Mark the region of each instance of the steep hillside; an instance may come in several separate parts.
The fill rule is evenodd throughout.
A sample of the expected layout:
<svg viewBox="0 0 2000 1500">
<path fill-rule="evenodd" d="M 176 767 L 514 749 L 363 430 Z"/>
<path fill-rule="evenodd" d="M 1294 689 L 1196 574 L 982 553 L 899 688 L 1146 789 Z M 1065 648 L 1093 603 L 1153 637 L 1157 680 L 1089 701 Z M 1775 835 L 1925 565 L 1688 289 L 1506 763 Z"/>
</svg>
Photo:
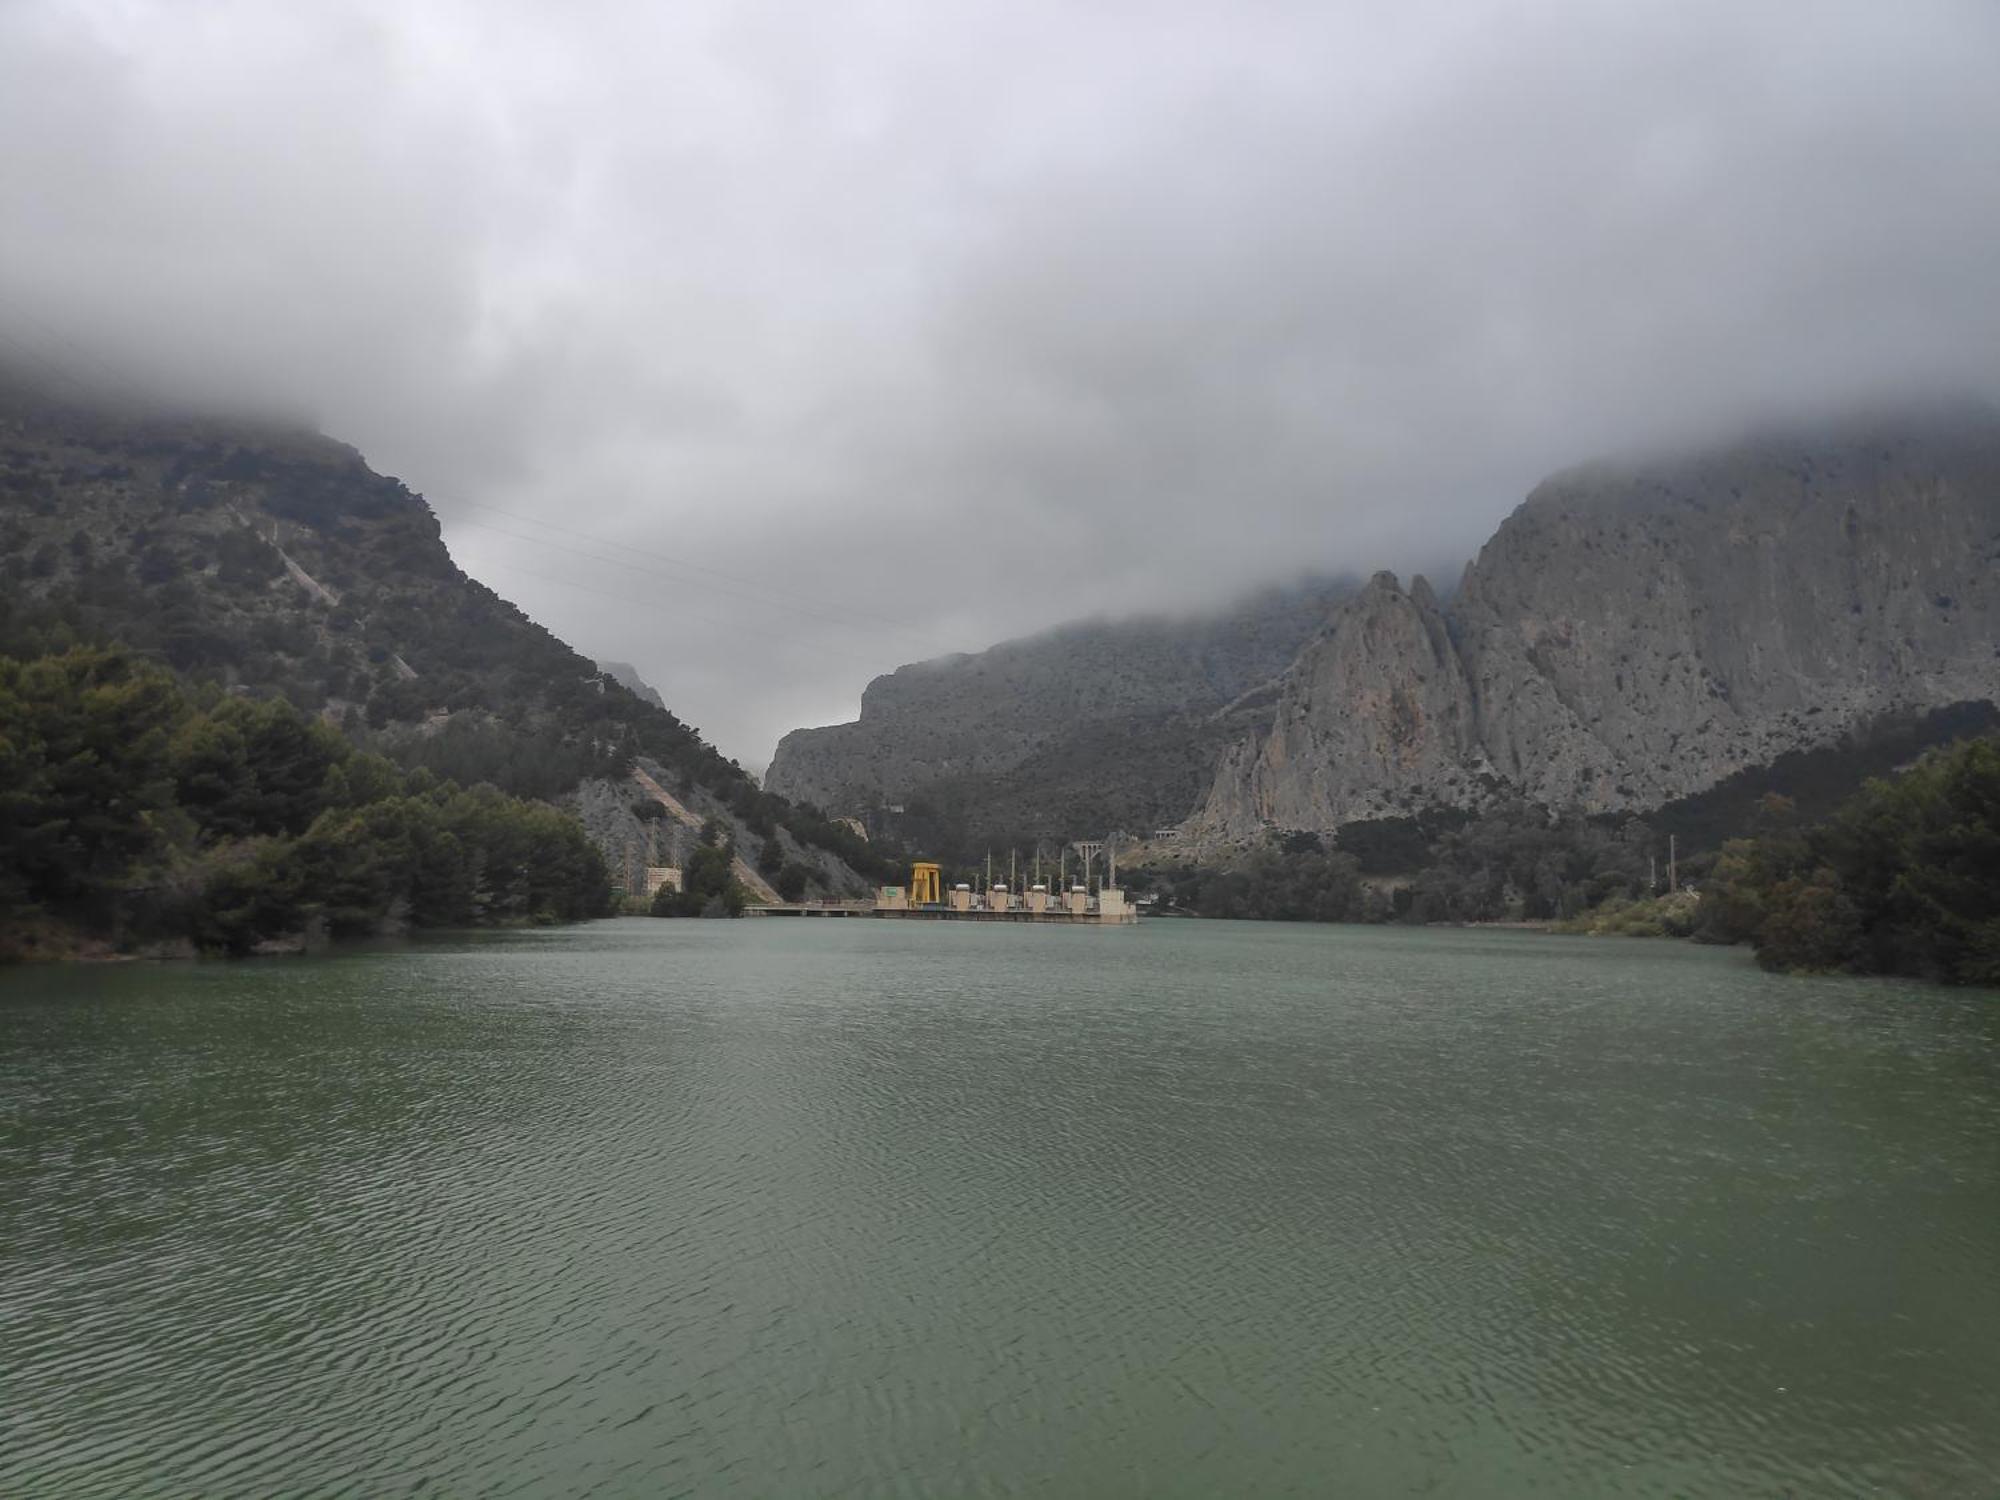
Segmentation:
<svg viewBox="0 0 2000 1500">
<path fill-rule="evenodd" d="M 765 780 L 768 789 L 839 814 L 878 817 L 885 804 L 905 805 L 926 843 L 951 843 L 1016 832 L 1065 831 L 1077 836 L 1112 825 L 1139 828 L 1181 818 L 1208 780 L 1216 756 L 1231 734 L 1217 712 L 1280 673 L 1353 584 L 1321 579 L 1260 594 L 1217 616 L 1082 623 L 964 655 L 905 666 L 869 684 L 857 722 L 792 732 L 781 743 Z"/>
<path fill-rule="evenodd" d="M 300 951 L 331 937 L 390 935 L 425 928 L 559 922 L 607 914 L 613 895 L 604 860 L 576 821 L 546 804 L 404 772 L 283 701 L 190 689 L 162 668 L 115 649 L 81 647 L 27 661 L 0 655 L 0 958 Z"/>
<path fill-rule="evenodd" d="M 1286 673 L 1271 717 L 1233 745 L 1193 823 L 1204 835 L 1246 836 L 1268 826 L 1327 830 L 1356 819 L 1432 806 L 1475 807 L 1506 790 L 1547 805 L 1606 811 L 1653 808 L 1794 752 L 1830 745 L 1867 725 L 2000 697 L 2000 420 L 1987 411 L 1881 418 L 1765 437 L 1717 453 L 1627 467 L 1596 465 L 1549 479 L 1509 518 L 1470 566 L 1448 612 L 1438 610 L 1420 579 L 1407 592 L 1380 574 Z"/>
<path fill-rule="evenodd" d="M 867 847 L 844 831 L 769 797 L 669 711 L 637 694 L 455 566 L 428 505 L 396 480 L 372 472 L 354 450 L 315 434 L 272 426 L 88 407 L 51 398 L 19 380 L 0 380 L 0 651 L 27 656 L 78 640 L 121 644 L 169 665 L 187 681 L 282 697 L 407 765 L 541 799 L 567 796 L 585 779 L 621 778 L 640 755 L 750 829 L 784 823 L 797 839 L 872 864 Z M 606 848 L 615 869 L 623 851 Z"/>
</svg>

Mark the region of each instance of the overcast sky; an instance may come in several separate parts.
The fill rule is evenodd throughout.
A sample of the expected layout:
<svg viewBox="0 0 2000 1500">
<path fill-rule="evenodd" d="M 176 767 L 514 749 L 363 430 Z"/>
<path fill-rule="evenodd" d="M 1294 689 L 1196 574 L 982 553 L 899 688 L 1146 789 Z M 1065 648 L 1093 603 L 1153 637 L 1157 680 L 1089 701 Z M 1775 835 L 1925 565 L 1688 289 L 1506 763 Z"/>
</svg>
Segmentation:
<svg viewBox="0 0 2000 1500">
<path fill-rule="evenodd" d="M 1201 603 L 1298 570 L 1456 569 L 1541 473 L 1584 457 L 1730 426 L 1776 402 L 1827 403 L 1923 384 L 2000 391 L 2000 4 L 1992 0 L 1456 0 L 842 4 L 481 0 L 0 0 L 0 328 L 18 342 L 298 410 L 431 498 L 459 562 L 589 654 L 633 660 L 687 719 L 754 769 L 786 728 L 852 717 L 870 675 L 1085 613 Z"/>
</svg>

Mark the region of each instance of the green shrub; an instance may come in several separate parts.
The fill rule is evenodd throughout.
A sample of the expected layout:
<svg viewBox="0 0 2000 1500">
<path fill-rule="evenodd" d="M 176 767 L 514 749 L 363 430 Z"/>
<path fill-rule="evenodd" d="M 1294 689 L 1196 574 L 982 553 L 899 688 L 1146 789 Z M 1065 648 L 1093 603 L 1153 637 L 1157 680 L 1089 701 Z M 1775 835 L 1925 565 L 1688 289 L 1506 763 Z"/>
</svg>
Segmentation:
<svg viewBox="0 0 2000 1500">
<path fill-rule="evenodd" d="M 1990 738 L 1964 742 L 1928 758 L 1898 778 L 1871 782 L 1824 824 L 1807 832 L 1780 825 L 1724 847 L 1703 897 L 1700 931 L 1719 940 L 1751 940 L 1767 968 L 1909 974 L 1952 983 L 2000 984 L 2000 744 Z"/>
<path fill-rule="evenodd" d="M 595 916 L 610 909 L 610 888 L 603 861 L 575 819 L 549 806 L 398 769 L 281 700 L 189 695 L 166 673 L 117 652 L 80 648 L 31 661 L 0 657 L 0 926 L 29 927 L 51 922 L 129 942 L 184 938 L 215 951 L 238 952 L 319 924 L 335 934 Z"/>
</svg>

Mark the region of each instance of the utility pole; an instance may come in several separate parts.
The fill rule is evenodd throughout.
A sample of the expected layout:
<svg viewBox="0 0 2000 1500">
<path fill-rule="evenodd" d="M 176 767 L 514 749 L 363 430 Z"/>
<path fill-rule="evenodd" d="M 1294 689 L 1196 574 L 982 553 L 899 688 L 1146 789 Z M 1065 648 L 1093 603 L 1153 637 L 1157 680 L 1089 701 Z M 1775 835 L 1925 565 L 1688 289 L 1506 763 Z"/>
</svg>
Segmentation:
<svg viewBox="0 0 2000 1500">
<path fill-rule="evenodd" d="M 1649 853 L 1649 868 L 1648 887 L 1649 893 L 1657 893 L 1657 862 L 1655 854 Z"/>
<path fill-rule="evenodd" d="M 1675 835 L 1670 834 L 1669 877 L 1669 890 L 1670 894 L 1677 892 L 1677 840 Z"/>
</svg>

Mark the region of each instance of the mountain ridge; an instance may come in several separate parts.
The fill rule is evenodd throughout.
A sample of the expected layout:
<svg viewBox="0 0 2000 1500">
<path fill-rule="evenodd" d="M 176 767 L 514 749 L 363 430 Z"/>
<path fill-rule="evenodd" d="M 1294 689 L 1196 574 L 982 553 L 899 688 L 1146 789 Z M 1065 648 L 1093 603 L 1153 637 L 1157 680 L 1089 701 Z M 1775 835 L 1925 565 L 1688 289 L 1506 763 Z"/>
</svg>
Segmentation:
<svg viewBox="0 0 2000 1500">
<path fill-rule="evenodd" d="M 1690 456 L 1579 466 L 1545 480 L 1505 520 L 1471 563 L 1443 620 L 1452 650 L 1444 655 L 1407 646 L 1371 655 L 1369 620 L 1425 613 L 1391 575 L 1377 575 L 1360 601 L 1288 669 L 1271 717 L 1231 747 L 1189 828 L 1205 836 L 1245 838 L 1271 826 L 1327 831 L 1353 820 L 1438 806 L 1476 809 L 1504 789 L 1545 805 L 1603 812 L 1644 810 L 1699 793 L 1737 773 L 1835 740 L 1866 722 L 2000 697 L 2000 418 L 1989 408 L 1962 407 L 1796 427 Z M 1471 717 L 1436 712 L 1439 692 L 1471 705 Z M 1374 738 L 1374 756 L 1338 753 L 1358 735 Z M 1393 775 L 1382 745 L 1410 775 Z"/>
<path fill-rule="evenodd" d="M 0 379 L 0 650 L 25 657 L 80 641 L 115 644 L 169 665 L 184 680 L 228 693 L 280 696 L 399 761 L 465 782 L 490 781 L 517 795 L 572 800 L 584 784 L 614 784 L 634 809 L 642 799 L 626 781 L 627 768 L 642 760 L 678 785 L 703 815 L 722 819 L 750 855 L 775 838 L 831 891 L 854 893 L 869 883 L 851 862 L 880 863 L 855 836 L 770 796 L 665 707 L 632 690 L 455 564 L 428 503 L 397 480 L 372 471 L 354 447 L 299 427 L 59 398 L 17 375 Z M 593 831 L 614 871 L 630 867 L 641 824 L 598 816 Z"/>
<path fill-rule="evenodd" d="M 1442 809 L 1476 811 L 1506 796 L 1597 813 L 1649 811 L 1872 727 L 2000 697 L 2000 415 L 1986 403 L 1955 399 L 1764 426 L 1722 443 L 1570 465 L 1537 484 L 1499 524 L 1442 601 L 1427 580 L 1384 574 L 1320 592 L 1263 641 L 1292 634 L 1297 647 L 1277 668 L 1239 673 L 1227 695 L 1154 622 L 1092 623 L 888 673 L 871 683 L 858 720 L 786 735 L 766 781 L 836 812 L 869 816 L 884 803 L 923 804 L 920 832 L 963 847 L 1017 831 L 1087 835 L 1175 826 L 1201 846 Z M 1082 711 L 1088 726 L 1058 735 L 1019 726 L 1071 721 Z"/>
<path fill-rule="evenodd" d="M 1213 614 L 1073 622 L 988 648 L 904 665 L 869 682 L 856 721 L 793 731 L 781 740 L 764 781 L 767 788 L 831 812 L 878 819 L 886 805 L 924 805 L 936 814 L 905 830 L 937 842 L 1070 825 L 1078 836 L 1113 815 L 1148 826 L 1170 806 L 1176 819 L 1185 811 L 1148 790 L 1163 779 L 1177 787 L 1191 778 L 1182 747 L 1222 735 L 1215 716 L 1281 672 L 1333 604 L 1356 587 L 1348 578 L 1319 577 L 1258 591 Z M 979 809 L 969 821 L 954 822 L 953 807 Z M 1120 748 L 1115 756 L 1089 747 L 1101 744 Z"/>
</svg>

